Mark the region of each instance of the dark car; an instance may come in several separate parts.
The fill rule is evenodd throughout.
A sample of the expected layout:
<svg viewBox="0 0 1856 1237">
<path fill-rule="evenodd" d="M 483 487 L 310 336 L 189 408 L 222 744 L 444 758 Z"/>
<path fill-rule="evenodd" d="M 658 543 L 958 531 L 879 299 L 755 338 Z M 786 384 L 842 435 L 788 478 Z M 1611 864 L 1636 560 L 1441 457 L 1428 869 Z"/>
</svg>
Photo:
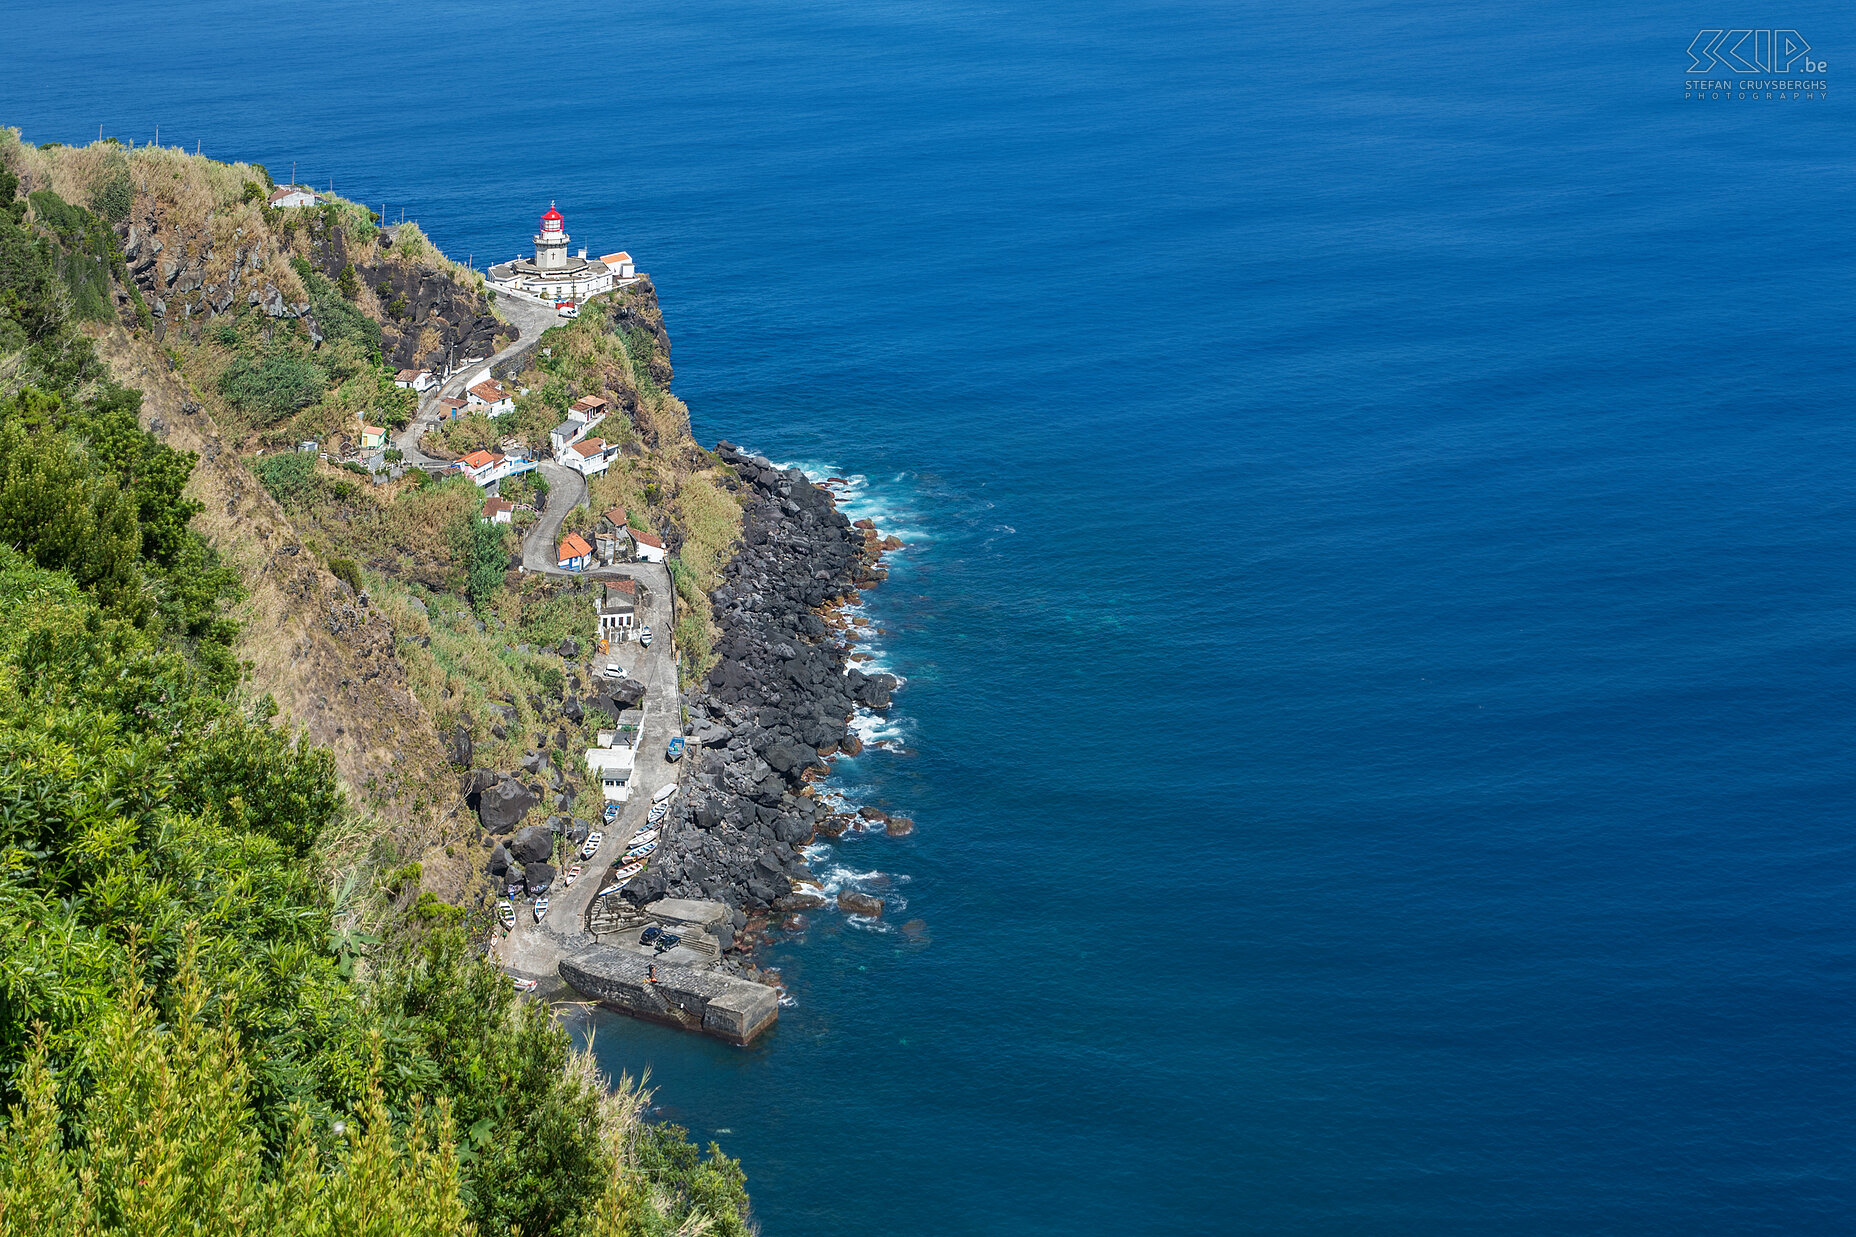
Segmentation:
<svg viewBox="0 0 1856 1237">
<path fill-rule="evenodd" d="M 653 925 L 645 928 L 641 934 L 640 941 L 643 944 L 649 944 L 662 935 L 662 931 L 661 927 Z"/>
</svg>

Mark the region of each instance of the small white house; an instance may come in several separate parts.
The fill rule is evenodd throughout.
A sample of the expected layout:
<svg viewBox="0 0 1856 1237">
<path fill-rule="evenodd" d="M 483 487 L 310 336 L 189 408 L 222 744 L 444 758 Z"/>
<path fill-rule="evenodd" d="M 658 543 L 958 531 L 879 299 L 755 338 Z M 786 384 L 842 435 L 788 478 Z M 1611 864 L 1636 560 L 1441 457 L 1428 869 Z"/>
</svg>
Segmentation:
<svg viewBox="0 0 1856 1237">
<path fill-rule="evenodd" d="M 479 450 L 456 462 L 454 466 L 468 476 L 480 487 L 486 487 L 508 477 L 532 470 L 537 466 L 534 461 L 523 457 L 484 450 Z"/>
<path fill-rule="evenodd" d="M 664 563 L 669 555 L 664 542 L 654 533 L 633 529 L 630 533 L 637 557 L 642 560 L 657 563 Z"/>
<path fill-rule="evenodd" d="M 628 279 L 633 277 L 635 272 L 633 259 L 629 253 L 623 251 L 602 256 L 600 260 L 608 269 L 615 279 Z"/>
<path fill-rule="evenodd" d="M 613 643 L 629 640 L 638 622 L 639 587 L 635 580 L 621 579 L 606 582 L 601 597 L 596 604 L 599 637 Z"/>
<path fill-rule="evenodd" d="M 606 416 L 609 409 L 609 402 L 602 397 L 587 396 L 579 399 L 569 409 L 567 415 L 569 420 L 583 423 L 589 428 L 599 423 Z"/>
<path fill-rule="evenodd" d="M 437 385 L 437 380 L 430 370 L 403 369 L 396 375 L 395 386 L 404 389 L 411 389 L 418 393 L 422 393 Z"/>
<path fill-rule="evenodd" d="M 495 416 L 514 411 L 513 398 L 501 384 L 494 380 L 487 380 L 469 388 L 467 394 L 469 404 L 474 408 L 481 409 L 486 415 Z"/>
<path fill-rule="evenodd" d="M 557 461 L 589 478 L 607 470 L 617 449 L 608 446 L 603 439 L 591 438 L 570 444 L 559 456 Z"/>
<path fill-rule="evenodd" d="M 603 746 L 586 750 L 586 763 L 588 770 L 599 778 L 604 799 L 609 802 L 625 803 L 631 795 L 635 756 L 633 748 L 618 741 L 619 736 L 612 732 L 603 731 L 598 734 Z"/>
<path fill-rule="evenodd" d="M 484 518 L 494 524 L 511 524 L 515 504 L 498 496 L 490 496 L 484 503 L 483 512 Z"/>
<path fill-rule="evenodd" d="M 300 208 L 316 205 L 317 197 L 315 191 L 301 186 L 287 185 L 277 187 L 268 195 L 267 204 L 274 208 Z"/>
</svg>

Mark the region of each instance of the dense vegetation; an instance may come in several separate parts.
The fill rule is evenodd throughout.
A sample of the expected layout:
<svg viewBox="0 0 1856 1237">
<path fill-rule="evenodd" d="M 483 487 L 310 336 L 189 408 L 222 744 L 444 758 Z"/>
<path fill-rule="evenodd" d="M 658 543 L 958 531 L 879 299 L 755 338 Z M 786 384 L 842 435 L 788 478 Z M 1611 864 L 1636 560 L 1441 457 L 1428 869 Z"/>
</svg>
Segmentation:
<svg viewBox="0 0 1856 1237">
<path fill-rule="evenodd" d="M 25 1233 L 292 1232 L 745 1233 L 746 1198 L 739 1168 L 712 1147 L 706 1160 L 675 1130 L 641 1123 L 642 1096 L 625 1081 L 610 1091 L 540 1005 L 518 999 L 504 976 L 475 950 L 465 912 L 419 894 L 406 869 L 342 863 L 367 847 L 373 826 L 340 793 L 329 753 L 274 725 L 274 706 L 242 695 L 229 608 L 241 585 L 189 525 L 198 508 L 184 493 L 195 460 L 139 428 L 140 394 L 110 380 L 75 321 L 87 287 L 112 305 L 116 293 L 70 261 L 89 253 L 98 214 L 63 202 L 23 210 L 13 174 L 0 165 L 0 1107 L 0 1231 Z M 319 485 L 310 457 L 285 452 L 264 468 L 265 483 L 302 501 Z M 92 204 L 114 216 L 121 195 L 106 178 Z M 265 360 L 256 332 L 230 345 Z"/>
</svg>

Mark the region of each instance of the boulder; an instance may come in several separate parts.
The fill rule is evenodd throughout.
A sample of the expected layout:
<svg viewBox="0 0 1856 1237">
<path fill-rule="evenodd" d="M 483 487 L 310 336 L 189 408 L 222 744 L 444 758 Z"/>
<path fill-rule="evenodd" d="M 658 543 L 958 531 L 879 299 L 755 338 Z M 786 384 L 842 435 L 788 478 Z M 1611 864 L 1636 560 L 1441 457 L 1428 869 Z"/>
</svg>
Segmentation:
<svg viewBox="0 0 1856 1237">
<path fill-rule="evenodd" d="M 885 827 L 887 835 L 891 837 L 900 837 L 909 835 L 914 831 L 915 825 L 911 818 L 900 816 L 888 818 Z"/>
<path fill-rule="evenodd" d="M 525 866 L 524 877 L 526 888 L 532 893 L 546 890 L 556 878 L 556 869 L 548 862 L 538 862 Z"/>
<path fill-rule="evenodd" d="M 511 852 L 521 863 L 530 864 L 544 862 L 552 856 L 554 847 L 554 834 L 547 828 L 540 826 L 527 826 L 517 831 L 510 845 Z"/>
<path fill-rule="evenodd" d="M 487 871 L 494 877 L 503 877 L 508 873 L 510 866 L 510 858 L 508 853 L 501 843 L 497 843 L 492 851 L 488 861 Z"/>
<path fill-rule="evenodd" d="M 837 900 L 838 909 L 848 914 L 877 918 L 883 914 L 884 906 L 881 900 L 866 894 L 847 891 L 839 894 Z"/>
<path fill-rule="evenodd" d="M 509 833 L 540 800 L 536 794 L 514 778 L 509 778 L 482 792 L 478 808 L 480 818 L 485 827 L 494 833 Z"/>
<path fill-rule="evenodd" d="M 449 760 L 456 766 L 468 768 L 473 760 L 474 746 L 469 729 L 460 724 L 453 733 L 449 745 Z"/>
<path fill-rule="evenodd" d="M 562 707 L 562 716 L 568 720 L 577 723 L 583 720 L 585 715 L 583 707 L 577 697 L 569 695 Z"/>
</svg>

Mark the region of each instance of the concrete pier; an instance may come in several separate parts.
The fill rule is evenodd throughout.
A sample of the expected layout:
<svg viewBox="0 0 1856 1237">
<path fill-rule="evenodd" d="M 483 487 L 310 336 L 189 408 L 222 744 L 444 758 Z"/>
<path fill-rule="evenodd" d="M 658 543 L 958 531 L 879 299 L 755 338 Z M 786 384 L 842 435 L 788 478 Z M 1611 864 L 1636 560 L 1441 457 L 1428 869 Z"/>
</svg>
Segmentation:
<svg viewBox="0 0 1856 1237">
<path fill-rule="evenodd" d="M 774 989 L 720 972 L 666 961 L 656 963 L 656 983 L 646 979 L 652 962 L 645 956 L 628 950 L 597 946 L 561 960 L 559 976 L 575 990 L 623 1013 L 699 1031 L 745 1046 L 777 1021 L 779 996 Z"/>
</svg>

